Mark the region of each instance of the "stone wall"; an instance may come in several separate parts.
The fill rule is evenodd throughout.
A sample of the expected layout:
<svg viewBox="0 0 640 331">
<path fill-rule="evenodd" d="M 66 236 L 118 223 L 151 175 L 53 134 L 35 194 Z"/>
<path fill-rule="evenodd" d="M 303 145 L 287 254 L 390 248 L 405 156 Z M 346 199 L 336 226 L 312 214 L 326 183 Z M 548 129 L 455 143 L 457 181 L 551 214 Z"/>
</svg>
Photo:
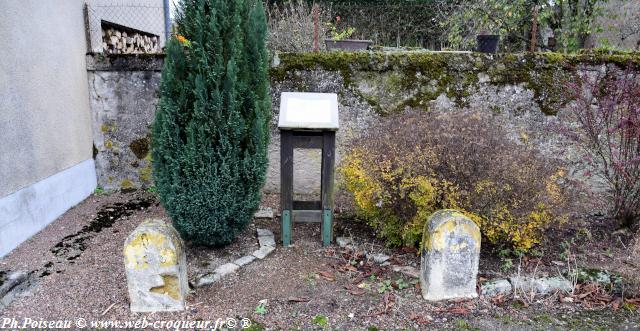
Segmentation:
<svg viewBox="0 0 640 331">
<path fill-rule="evenodd" d="M 152 186 L 150 155 L 150 126 L 154 117 L 162 65 L 162 56 L 124 55 L 113 56 L 87 55 L 90 109 L 93 122 L 93 153 L 96 165 L 98 185 L 106 190 L 145 188 Z"/>
<path fill-rule="evenodd" d="M 280 92 L 290 91 L 337 93 L 339 97 L 340 127 L 337 136 L 337 162 L 348 149 L 349 141 L 365 130 L 372 122 L 383 118 L 386 114 L 414 109 L 429 111 L 447 111 L 460 108 L 490 111 L 502 117 L 514 136 L 526 135 L 546 153 L 551 156 L 565 150 L 566 146 L 560 137 L 549 133 L 546 128 L 550 122 L 562 120 L 565 102 L 559 92 L 565 87 L 559 83 L 564 79 L 570 79 L 578 72 L 601 71 L 612 67 L 639 66 L 640 56 L 624 54 L 574 55 L 569 56 L 553 53 L 513 55 L 486 55 L 471 53 L 421 52 L 362 52 L 358 53 L 327 53 L 283 54 L 274 57 L 271 70 L 271 85 L 273 106 L 272 139 L 269 149 L 270 162 L 265 190 L 275 192 L 279 191 L 279 139 L 277 124 Z M 100 71 L 90 72 L 91 104 L 94 117 L 94 140 L 100 185 L 107 189 L 142 187 L 150 185 L 148 156 L 134 153 L 140 139 L 149 140 L 147 127 L 152 120 L 159 77 L 159 58 L 156 67 L 148 68 L 134 61 L 145 62 L 138 57 L 109 57 L 103 59 Z M 306 194 L 319 192 L 320 155 L 316 151 L 302 150 L 295 153 L 294 184 L 296 192 Z"/>
</svg>

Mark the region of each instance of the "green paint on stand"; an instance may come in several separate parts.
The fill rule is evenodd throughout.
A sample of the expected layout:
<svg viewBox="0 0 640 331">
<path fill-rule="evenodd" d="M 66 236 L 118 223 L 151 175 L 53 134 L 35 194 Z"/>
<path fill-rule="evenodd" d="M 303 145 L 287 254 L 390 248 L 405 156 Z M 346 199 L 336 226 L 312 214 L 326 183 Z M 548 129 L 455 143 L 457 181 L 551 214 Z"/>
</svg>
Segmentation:
<svg viewBox="0 0 640 331">
<path fill-rule="evenodd" d="M 332 215 L 332 211 L 328 209 L 323 210 L 322 229 L 322 238 L 323 246 L 326 247 L 330 245 L 331 245 L 332 239 Z"/>
<path fill-rule="evenodd" d="M 292 228 L 291 215 L 291 211 L 289 210 L 284 210 L 282 213 L 282 238 L 283 246 L 288 247 L 291 243 L 291 236 Z"/>
</svg>

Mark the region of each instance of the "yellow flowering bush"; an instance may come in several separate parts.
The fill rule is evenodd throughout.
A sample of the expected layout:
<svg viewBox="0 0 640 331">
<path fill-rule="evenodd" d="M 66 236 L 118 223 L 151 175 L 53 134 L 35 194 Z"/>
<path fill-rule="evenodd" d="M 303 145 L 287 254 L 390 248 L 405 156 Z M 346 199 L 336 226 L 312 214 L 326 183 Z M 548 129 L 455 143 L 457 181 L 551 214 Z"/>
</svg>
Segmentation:
<svg viewBox="0 0 640 331">
<path fill-rule="evenodd" d="M 354 143 L 350 153 L 344 159 L 340 168 L 344 187 L 352 194 L 360 216 L 378 231 L 390 246 L 416 246 L 420 244 L 425 222 L 432 213 L 440 209 L 450 208 L 460 210 L 478 224 L 486 239 L 494 244 L 526 251 L 542 241 L 544 231 L 552 224 L 562 222 L 567 219 L 561 212 L 567 201 L 567 188 L 559 183 L 567 182 L 564 171 L 557 162 L 543 158 L 537 150 L 518 138 L 511 138 L 502 123 L 492 115 L 473 112 L 452 112 L 444 114 L 415 113 L 395 114 L 382 120 Z"/>
</svg>

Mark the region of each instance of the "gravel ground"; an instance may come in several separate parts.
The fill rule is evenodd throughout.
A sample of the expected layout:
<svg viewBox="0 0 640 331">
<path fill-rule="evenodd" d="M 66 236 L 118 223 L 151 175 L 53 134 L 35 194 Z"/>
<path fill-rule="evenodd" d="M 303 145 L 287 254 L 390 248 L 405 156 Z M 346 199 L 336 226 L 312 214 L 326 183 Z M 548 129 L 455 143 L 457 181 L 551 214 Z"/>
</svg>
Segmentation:
<svg viewBox="0 0 640 331">
<path fill-rule="evenodd" d="M 337 330 L 458 329 L 506 330 L 549 329 L 617 329 L 625 327 L 640 328 L 639 314 L 622 309 L 615 312 L 610 309 L 586 310 L 574 304 L 559 304 L 557 296 L 526 303 L 508 301 L 496 303 L 484 299 L 431 305 L 422 300 L 414 279 L 391 271 L 390 267 L 377 266 L 363 256 L 367 253 L 384 252 L 392 256 L 391 263 L 417 267 L 420 261 L 413 251 L 385 250 L 366 228 L 344 221 L 338 224 L 337 234 L 349 234 L 362 244 L 353 252 L 335 247 L 321 248 L 319 225 L 296 225 L 293 236 L 294 247 L 285 249 L 279 246 L 266 260 L 254 262 L 242 268 L 240 272 L 210 286 L 194 290 L 189 297 L 187 311 L 172 313 L 137 314 L 129 312 L 122 248 L 126 236 L 144 219 L 152 217 L 166 217 L 164 210 L 150 193 L 139 192 L 93 196 L 77 206 L 0 261 L 0 270 L 28 271 L 34 281 L 31 289 L 0 313 L 0 321 L 6 317 L 20 320 L 27 318 L 51 320 L 84 318 L 88 320 L 136 320 L 144 318 L 148 321 L 191 320 L 215 320 L 219 318 L 250 318 L 256 326 L 266 329 L 333 329 Z M 230 246 L 220 249 L 188 246 L 189 278 L 235 259 L 258 248 L 255 227 L 265 227 L 273 231 L 278 242 L 280 232 L 278 221 L 256 221 Z M 277 209 L 277 197 L 267 196 L 262 205 Z M 481 265 L 481 273 L 494 274 L 491 263 Z M 357 270 L 343 270 L 353 260 Z M 381 291 L 388 280 L 393 286 Z M 265 310 L 255 309 L 263 302 Z"/>
</svg>

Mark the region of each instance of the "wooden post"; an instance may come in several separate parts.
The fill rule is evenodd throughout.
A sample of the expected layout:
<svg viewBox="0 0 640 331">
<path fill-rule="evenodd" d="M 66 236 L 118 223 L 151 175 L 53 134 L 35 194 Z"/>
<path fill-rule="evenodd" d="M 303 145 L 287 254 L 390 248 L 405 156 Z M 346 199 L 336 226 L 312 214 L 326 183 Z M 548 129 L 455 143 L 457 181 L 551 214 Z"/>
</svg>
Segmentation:
<svg viewBox="0 0 640 331">
<path fill-rule="evenodd" d="M 335 131 L 323 131 L 323 138 L 322 160 L 321 171 L 321 190 L 322 212 L 322 220 L 321 229 L 323 246 L 328 246 L 331 244 L 333 236 L 333 195 L 334 175 L 335 153 Z"/>
<path fill-rule="evenodd" d="M 281 150 L 281 198 L 282 220 L 282 238 L 283 246 L 287 246 L 291 245 L 292 227 L 293 193 L 293 132 L 289 130 L 281 130 L 281 142 L 280 146 Z"/>
<path fill-rule="evenodd" d="M 339 119 L 337 93 L 318 93 L 284 92 L 281 95 L 281 102 L 278 126 L 281 133 L 281 168 L 280 166 L 282 239 L 283 246 L 290 246 L 292 238 L 292 228 L 295 223 L 303 221 L 313 223 L 319 222 L 321 226 L 321 238 L 324 246 L 331 245 L 333 234 L 333 198 L 336 134 L 339 127 Z M 294 200 L 293 173 L 294 155 L 293 150 L 302 148 L 307 149 L 321 149 L 322 153 L 321 170 L 321 199 L 316 201 L 302 201 Z M 307 111 L 312 107 L 314 111 Z"/>
</svg>

